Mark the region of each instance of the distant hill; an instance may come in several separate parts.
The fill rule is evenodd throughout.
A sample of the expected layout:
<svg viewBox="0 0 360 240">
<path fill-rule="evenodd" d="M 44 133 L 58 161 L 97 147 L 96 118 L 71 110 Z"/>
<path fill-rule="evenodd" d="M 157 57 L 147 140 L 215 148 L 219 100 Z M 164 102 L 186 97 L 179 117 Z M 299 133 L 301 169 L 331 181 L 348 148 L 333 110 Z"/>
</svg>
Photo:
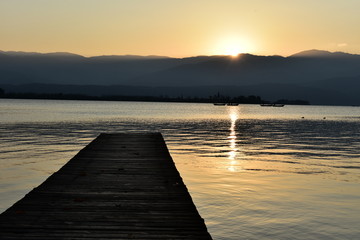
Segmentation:
<svg viewBox="0 0 360 240">
<path fill-rule="evenodd" d="M 79 93 L 86 94 L 94 93 L 98 95 L 107 94 L 151 95 L 155 96 L 162 95 L 212 95 L 218 92 L 225 95 L 258 95 L 265 99 L 274 100 L 282 98 L 308 100 L 313 104 L 327 104 L 360 105 L 360 55 L 337 52 L 332 52 L 317 50 L 308 50 L 287 57 L 277 56 L 260 56 L 248 54 L 241 54 L 235 58 L 227 56 L 202 56 L 186 58 L 172 58 L 161 56 L 108 56 L 86 57 L 69 53 L 47 53 L 5 52 L 0 50 L 0 87 L 6 91 L 31 92 L 48 92 Z"/>
</svg>

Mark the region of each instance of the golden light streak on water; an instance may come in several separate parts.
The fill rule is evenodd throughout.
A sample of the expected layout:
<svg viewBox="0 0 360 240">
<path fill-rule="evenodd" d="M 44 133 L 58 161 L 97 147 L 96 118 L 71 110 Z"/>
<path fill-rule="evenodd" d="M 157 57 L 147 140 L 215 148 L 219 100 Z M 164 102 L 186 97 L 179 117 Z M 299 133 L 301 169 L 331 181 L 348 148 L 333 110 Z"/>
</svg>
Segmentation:
<svg viewBox="0 0 360 240">
<path fill-rule="evenodd" d="M 231 172 L 235 172 L 239 170 L 237 164 L 238 166 L 238 163 L 236 159 L 238 154 L 238 151 L 236 141 L 237 140 L 236 133 L 236 123 L 238 119 L 238 108 L 236 107 L 230 107 L 229 110 L 229 116 L 231 125 L 230 126 L 230 132 L 228 137 L 229 146 L 228 159 L 231 160 L 227 169 Z"/>
</svg>

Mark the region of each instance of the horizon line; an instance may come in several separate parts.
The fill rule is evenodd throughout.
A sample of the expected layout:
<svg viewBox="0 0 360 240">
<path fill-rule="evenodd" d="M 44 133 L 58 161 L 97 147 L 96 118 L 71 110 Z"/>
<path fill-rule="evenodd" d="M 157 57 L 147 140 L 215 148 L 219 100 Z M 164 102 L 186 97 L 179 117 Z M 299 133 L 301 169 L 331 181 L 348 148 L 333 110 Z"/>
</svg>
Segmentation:
<svg viewBox="0 0 360 240">
<path fill-rule="evenodd" d="M 44 52 L 27 51 L 7 50 L 0 50 L 0 53 L 12 53 L 19 54 L 23 53 L 28 54 L 39 54 L 44 55 L 59 54 L 74 55 L 86 58 L 101 57 L 135 57 L 152 58 L 150 57 L 157 58 L 164 58 L 181 59 L 199 57 L 217 57 L 215 56 L 223 57 L 236 58 L 242 55 L 265 56 L 278 56 L 286 58 L 286 57 L 290 57 L 297 54 L 308 52 L 318 52 L 334 54 L 335 53 L 339 53 L 353 55 L 360 55 L 360 54 L 356 53 L 352 53 L 340 51 L 333 51 L 318 49 L 313 49 L 305 50 L 291 54 L 286 56 L 278 54 L 267 54 L 269 55 L 261 54 L 257 54 L 246 52 L 248 53 L 240 53 L 236 55 L 226 54 L 217 54 L 209 55 L 203 54 L 184 57 L 175 57 L 160 55 L 152 54 L 148 55 L 128 54 L 114 54 L 92 55 L 84 55 L 76 53 L 64 51 Z"/>
</svg>

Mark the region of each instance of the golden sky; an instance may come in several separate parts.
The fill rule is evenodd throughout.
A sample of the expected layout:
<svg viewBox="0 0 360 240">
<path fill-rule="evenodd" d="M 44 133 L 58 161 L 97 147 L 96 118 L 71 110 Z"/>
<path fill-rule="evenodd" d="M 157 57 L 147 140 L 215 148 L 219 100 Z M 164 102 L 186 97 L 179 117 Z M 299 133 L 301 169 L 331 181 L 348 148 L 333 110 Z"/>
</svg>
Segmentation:
<svg viewBox="0 0 360 240">
<path fill-rule="evenodd" d="M 139 55 L 158 55 L 179 57 L 206 55 L 244 53 L 244 52 L 262 55 L 271 55 L 276 54 L 286 56 L 303 50 L 318 49 L 333 51 L 341 51 L 360 54 L 360 0 L 214 0 L 0 0 L 0 51 L 71 52 L 87 56 L 132 54 Z"/>
</svg>

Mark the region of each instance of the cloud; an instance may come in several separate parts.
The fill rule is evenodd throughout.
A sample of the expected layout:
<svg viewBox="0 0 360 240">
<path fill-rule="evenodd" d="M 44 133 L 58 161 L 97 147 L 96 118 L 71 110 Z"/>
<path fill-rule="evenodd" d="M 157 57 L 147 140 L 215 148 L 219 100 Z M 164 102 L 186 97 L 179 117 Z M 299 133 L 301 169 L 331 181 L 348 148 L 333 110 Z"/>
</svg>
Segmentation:
<svg viewBox="0 0 360 240">
<path fill-rule="evenodd" d="M 348 46 L 348 44 L 346 43 L 339 43 L 338 42 L 337 47 L 341 47 L 340 48 Z"/>
</svg>

